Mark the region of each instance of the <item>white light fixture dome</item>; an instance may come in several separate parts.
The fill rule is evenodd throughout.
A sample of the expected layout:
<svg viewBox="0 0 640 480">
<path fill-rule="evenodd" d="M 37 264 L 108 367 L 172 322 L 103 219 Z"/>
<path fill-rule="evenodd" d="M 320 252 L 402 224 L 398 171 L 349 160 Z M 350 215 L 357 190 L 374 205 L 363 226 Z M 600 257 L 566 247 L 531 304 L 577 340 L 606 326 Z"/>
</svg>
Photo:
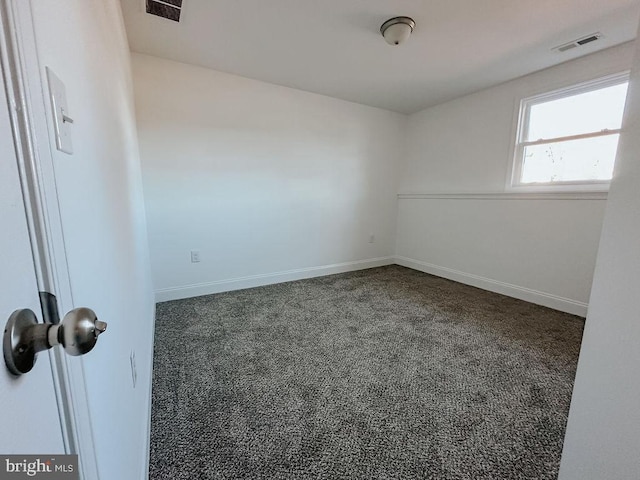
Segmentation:
<svg viewBox="0 0 640 480">
<path fill-rule="evenodd" d="M 415 27 L 415 21 L 409 17 L 401 16 L 389 19 L 380 26 L 380 31 L 386 42 L 391 45 L 399 45 L 408 39 Z"/>
</svg>

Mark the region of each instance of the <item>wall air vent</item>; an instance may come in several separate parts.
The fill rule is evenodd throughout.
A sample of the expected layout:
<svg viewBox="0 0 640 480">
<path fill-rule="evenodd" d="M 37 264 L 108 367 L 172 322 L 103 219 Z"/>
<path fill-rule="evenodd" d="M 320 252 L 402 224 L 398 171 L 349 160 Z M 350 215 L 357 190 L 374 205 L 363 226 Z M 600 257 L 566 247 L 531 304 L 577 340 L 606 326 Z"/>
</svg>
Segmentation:
<svg viewBox="0 0 640 480">
<path fill-rule="evenodd" d="M 146 12 L 150 14 L 165 18 L 179 23 L 181 14 L 183 0 L 146 0 Z"/>
<path fill-rule="evenodd" d="M 601 33 L 594 33 L 559 46 L 555 47 L 551 49 L 559 52 L 563 52 L 597 41 L 603 37 Z"/>
</svg>

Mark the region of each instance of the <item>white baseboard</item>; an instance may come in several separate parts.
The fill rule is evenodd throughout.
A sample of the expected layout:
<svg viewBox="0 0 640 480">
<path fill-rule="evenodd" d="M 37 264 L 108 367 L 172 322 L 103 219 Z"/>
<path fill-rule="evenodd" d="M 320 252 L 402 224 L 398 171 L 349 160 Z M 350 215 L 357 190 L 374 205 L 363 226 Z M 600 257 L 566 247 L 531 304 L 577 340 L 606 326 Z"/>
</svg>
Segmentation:
<svg viewBox="0 0 640 480">
<path fill-rule="evenodd" d="M 536 304 L 579 316 L 586 317 L 588 304 L 578 301 L 535 290 L 464 272 L 400 256 L 395 256 L 395 264 L 455 281 Z"/>
<path fill-rule="evenodd" d="M 359 270 L 395 264 L 394 257 L 381 257 L 371 259 L 328 265 L 277 272 L 222 280 L 217 281 L 155 290 L 156 302 L 161 302 L 231 291 L 291 281 Z"/>
<path fill-rule="evenodd" d="M 153 369 L 153 356 L 155 341 L 156 306 L 154 303 L 153 308 L 153 324 L 151 329 L 150 356 L 150 362 L 148 374 L 148 384 L 146 397 L 148 398 L 147 410 L 145 416 L 145 430 L 143 436 L 146 442 L 144 446 L 144 455 L 142 465 L 142 470 L 139 478 L 143 480 L 149 480 L 150 462 L 150 450 L 151 428 L 152 395 Z"/>
<path fill-rule="evenodd" d="M 579 316 L 586 317 L 588 304 L 575 300 L 496 280 L 401 256 L 385 257 L 277 272 L 222 280 L 212 282 L 160 289 L 155 292 L 157 302 L 161 302 L 206 295 L 322 276 L 396 264 L 479 288 L 508 296 Z"/>
</svg>

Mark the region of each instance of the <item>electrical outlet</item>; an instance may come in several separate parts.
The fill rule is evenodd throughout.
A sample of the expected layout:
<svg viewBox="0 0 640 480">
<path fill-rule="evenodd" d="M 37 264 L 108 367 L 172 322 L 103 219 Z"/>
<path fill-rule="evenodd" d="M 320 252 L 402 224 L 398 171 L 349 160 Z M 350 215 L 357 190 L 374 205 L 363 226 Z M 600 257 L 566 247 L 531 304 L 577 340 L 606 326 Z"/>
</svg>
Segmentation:
<svg viewBox="0 0 640 480">
<path fill-rule="evenodd" d="M 200 252 L 199 250 L 192 250 L 191 253 L 191 262 L 194 263 L 198 263 L 201 261 Z"/>
<path fill-rule="evenodd" d="M 137 371 L 136 360 L 135 351 L 131 351 L 130 358 L 131 371 L 133 387 L 135 388 L 137 383 Z"/>
<path fill-rule="evenodd" d="M 375 236 L 372 232 L 370 235 L 369 233 L 369 243 L 375 243 Z"/>
</svg>

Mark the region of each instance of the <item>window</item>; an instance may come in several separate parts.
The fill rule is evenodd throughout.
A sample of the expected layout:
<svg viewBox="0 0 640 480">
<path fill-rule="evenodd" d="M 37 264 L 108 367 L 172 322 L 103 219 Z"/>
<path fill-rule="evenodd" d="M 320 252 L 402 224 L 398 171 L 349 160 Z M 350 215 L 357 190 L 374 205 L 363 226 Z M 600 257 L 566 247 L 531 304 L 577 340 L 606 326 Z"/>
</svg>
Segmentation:
<svg viewBox="0 0 640 480">
<path fill-rule="evenodd" d="M 628 73 L 605 78 L 522 100 L 521 104 L 511 187 L 560 186 L 585 188 L 589 185 L 606 188 L 612 176 L 628 85 Z"/>
</svg>

